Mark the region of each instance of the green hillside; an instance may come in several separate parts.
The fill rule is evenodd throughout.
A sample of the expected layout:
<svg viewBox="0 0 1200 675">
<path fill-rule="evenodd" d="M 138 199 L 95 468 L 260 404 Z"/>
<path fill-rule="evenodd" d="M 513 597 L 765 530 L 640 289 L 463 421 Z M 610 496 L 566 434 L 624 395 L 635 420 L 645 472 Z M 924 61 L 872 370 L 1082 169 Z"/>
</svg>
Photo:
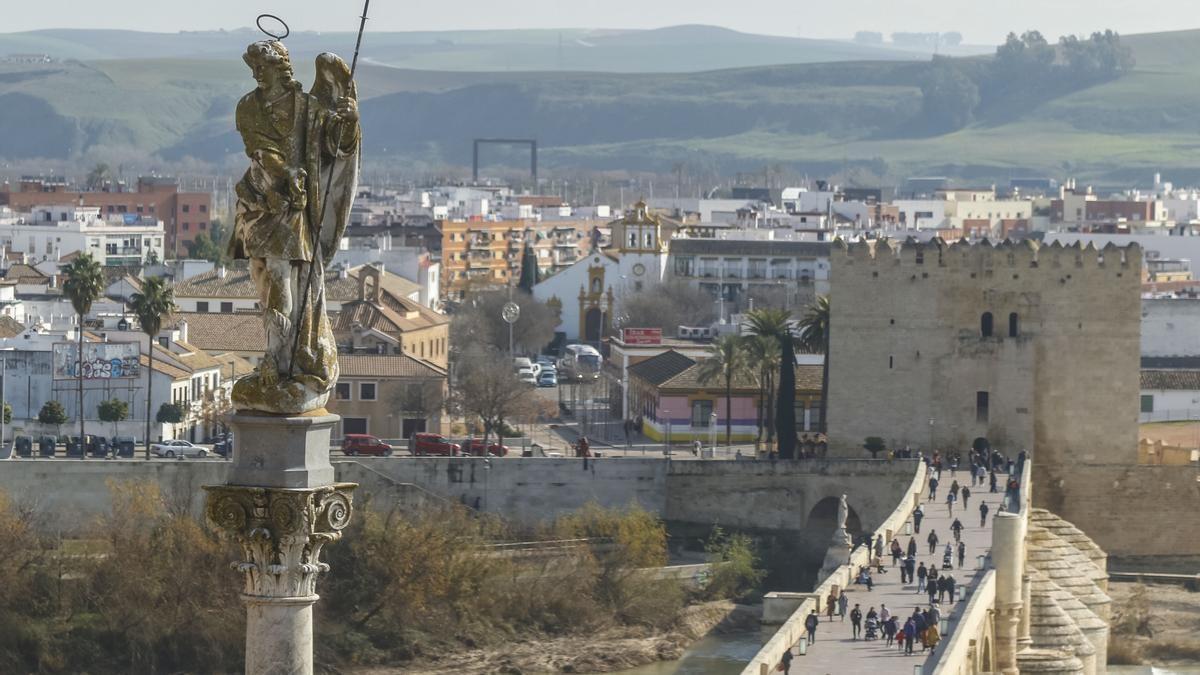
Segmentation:
<svg viewBox="0 0 1200 675">
<path fill-rule="evenodd" d="M 537 71 L 686 72 L 787 63 L 809 63 L 851 60 L 918 60 L 929 55 L 880 45 L 863 45 L 850 42 L 755 35 L 709 26 L 680 26 L 651 30 L 502 30 L 414 32 L 368 32 L 361 56 L 368 62 L 399 68 L 446 71 Z M 263 38 L 256 30 L 182 32 L 174 34 L 105 30 L 57 30 L 0 34 L 0 55 L 15 53 L 44 53 L 60 59 L 223 59 L 240 52 L 248 42 Z M 356 40 L 353 32 L 298 32 L 287 38 L 290 50 L 307 59 L 322 51 L 350 52 Z"/>
<path fill-rule="evenodd" d="M 548 166 L 669 170 L 679 160 L 732 172 L 778 162 L 817 175 L 857 166 L 894 178 L 925 172 L 997 180 L 1016 175 L 1076 176 L 1085 179 L 1129 180 L 1162 169 L 1180 181 L 1200 178 L 1200 31 L 1127 36 L 1122 42 L 1133 50 L 1137 66 L 1120 78 L 1089 87 L 1057 90 L 951 133 L 923 136 L 921 84 L 935 67 L 927 61 L 879 60 L 743 67 L 684 73 L 528 72 L 440 71 L 384 67 L 381 50 L 359 69 L 367 159 L 406 167 L 414 162 L 469 164 L 472 138 L 490 136 L 538 137 Z M 230 119 L 235 101 L 253 85 L 235 47 L 221 57 L 99 59 L 30 65 L 0 64 L 0 158 L 68 157 L 114 149 L 221 163 L 241 150 Z M 775 39 L 695 27 L 658 32 L 654 48 L 695 55 L 694 41 L 706 35 L 717 46 L 759 48 Z M 311 81 L 311 58 L 327 35 L 291 42 L 300 81 Z M 470 44 L 491 50 L 495 36 L 458 32 L 445 38 L 467 64 Z M 588 37 L 645 50 L 648 32 L 616 32 Z M 558 44 L 557 32 L 531 31 L 507 36 L 522 44 Z M 231 35 L 230 44 L 245 42 L 246 35 Z M 953 61 L 974 68 L 987 61 Z M 388 48 L 405 48 L 399 37 Z"/>
</svg>

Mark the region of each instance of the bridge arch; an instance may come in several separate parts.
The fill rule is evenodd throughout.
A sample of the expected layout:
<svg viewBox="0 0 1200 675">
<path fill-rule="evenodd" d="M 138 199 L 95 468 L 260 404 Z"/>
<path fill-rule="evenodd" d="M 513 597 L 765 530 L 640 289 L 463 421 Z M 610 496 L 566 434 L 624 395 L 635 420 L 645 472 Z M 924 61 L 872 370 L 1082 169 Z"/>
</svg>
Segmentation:
<svg viewBox="0 0 1200 675">
<path fill-rule="evenodd" d="M 826 497 L 817 501 L 809 511 L 805 524 L 805 530 L 809 531 L 819 541 L 828 541 L 837 527 L 837 519 L 840 500 L 840 495 Z M 857 543 L 863 535 L 863 525 L 860 517 L 852 505 L 848 503 L 848 510 L 846 528 Z"/>
</svg>

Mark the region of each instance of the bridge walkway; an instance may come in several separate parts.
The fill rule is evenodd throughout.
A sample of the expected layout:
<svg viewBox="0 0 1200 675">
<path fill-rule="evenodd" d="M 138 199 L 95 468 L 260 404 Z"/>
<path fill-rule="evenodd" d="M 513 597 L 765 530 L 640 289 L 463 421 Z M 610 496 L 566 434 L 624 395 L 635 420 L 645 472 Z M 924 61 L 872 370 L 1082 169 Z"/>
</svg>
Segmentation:
<svg viewBox="0 0 1200 675">
<path fill-rule="evenodd" d="M 949 618 L 948 630 L 942 637 L 943 644 L 956 628 L 966 606 L 962 590 L 974 588 L 987 569 L 978 569 L 977 556 L 989 554 L 991 543 L 991 521 L 1003 498 L 1003 475 L 998 493 L 989 493 L 987 484 L 973 487 L 967 471 L 959 470 L 952 476 L 950 470 L 943 470 L 936 501 L 929 501 L 928 483 L 922 493 L 924 516 L 919 533 L 897 535 L 906 550 L 910 535 L 917 543 L 916 561 L 953 575 L 958 589 L 956 600 L 952 605 L 948 598 L 940 606 L 943 618 Z M 849 612 L 857 602 L 865 618 L 870 607 L 878 612 L 883 604 L 894 614 L 907 618 L 918 607 L 927 608 L 929 595 L 917 592 L 917 584 L 900 584 L 900 566 L 893 567 L 888 549 L 890 542 L 885 542 L 884 574 L 873 573 L 873 591 L 861 585 L 852 585 L 846 590 L 849 598 L 847 616 L 844 622 L 835 615 L 831 623 L 825 616 L 823 597 L 821 619 L 815 641 L 804 656 L 795 656 L 792 669 L 794 673 L 824 673 L 837 675 L 858 673 L 912 675 L 915 665 L 921 664 L 924 673 L 933 673 L 937 658 L 931 651 L 921 652 L 920 643 L 914 641 L 914 655 L 908 656 L 895 645 L 887 647 L 881 631 L 877 640 L 853 640 Z M 964 526 L 962 536 L 966 544 L 964 566 L 960 570 L 956 553 L 953 559 L 954 569 L 941 570 L 945 543 L 954 542 L 951 526 L 955 517 L 948 515 L 944 499 L 948 485 L 955 480 L 971 488 L 972 494 L 966 509 L 962 508 L 961 495 L 953 510 Z M 927 538 L 930 531 L 935 531 L 939 537 L 936 553 L 930 554 Z M 982 500 L 990 509 L 985 526 L 980 527 L 979 505 Z M 792 647 L 793 654 L 798 654 L 798 647 Z"/>
</svg>

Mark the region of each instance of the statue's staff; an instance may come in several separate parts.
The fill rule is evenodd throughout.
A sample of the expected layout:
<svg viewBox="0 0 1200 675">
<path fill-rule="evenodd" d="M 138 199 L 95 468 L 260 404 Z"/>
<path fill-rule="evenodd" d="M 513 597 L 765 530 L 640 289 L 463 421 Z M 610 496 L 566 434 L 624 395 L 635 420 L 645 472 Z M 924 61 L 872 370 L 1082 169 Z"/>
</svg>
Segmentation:
<svg viewBox="0 0 1200 675">
<path fill-rule="evenodd" d="M 312 287 L 315 270 L 319 268 L 323 271 L 324 267 L 321 257 L 320 226 L 324 219 L 324 215 L 328 207 L 328 201 L 333 180 L 336 161 L 336 156 L 335 161 L 331 161 L 322 199 L 319 205 L 321 211 L 319 221 L 312 226 L 312 255 L 313 259 L 303 288 L 301 310 L 297 317 L 301 323 L 308 310 L 309 293 Z M 350 82 L 352 87 L 362 40 L 368 15 L 370 0 L 364 0 L 364 7 L 360 19 L 360 23 L 350 70 Z M 300 336 L 299 325 L 294 330 L 293 348 L 289 362 L 289 379 L 293 375 Z M 325 292 L 322 286 L 321 293 Z"/>
</svg>

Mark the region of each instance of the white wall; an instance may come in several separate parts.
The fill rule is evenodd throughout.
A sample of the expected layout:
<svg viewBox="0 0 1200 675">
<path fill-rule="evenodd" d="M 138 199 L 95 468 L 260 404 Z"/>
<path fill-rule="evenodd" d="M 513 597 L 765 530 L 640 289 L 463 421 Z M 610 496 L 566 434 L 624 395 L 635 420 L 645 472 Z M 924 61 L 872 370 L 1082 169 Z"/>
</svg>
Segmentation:
<svg viewBox="0 0 1200 675">
<path fill-rule="evenodd" d="M 1141 396 L 1153 396 L 1153 412 L 1140 412 L 1139 419 L 1141 423 L 1189 420 L 1200 419 L 1200 391 L 1188 390 L 1150 390 L 1142 389 Z M 1200 438 L 1196 443 L 1200 446 Z"/>
<path fill-rule="evenodd" d="M 1142 299 L 1141 344 L 1141 356 L 1200 356 L 1200 299 Z"/>
</svg>

